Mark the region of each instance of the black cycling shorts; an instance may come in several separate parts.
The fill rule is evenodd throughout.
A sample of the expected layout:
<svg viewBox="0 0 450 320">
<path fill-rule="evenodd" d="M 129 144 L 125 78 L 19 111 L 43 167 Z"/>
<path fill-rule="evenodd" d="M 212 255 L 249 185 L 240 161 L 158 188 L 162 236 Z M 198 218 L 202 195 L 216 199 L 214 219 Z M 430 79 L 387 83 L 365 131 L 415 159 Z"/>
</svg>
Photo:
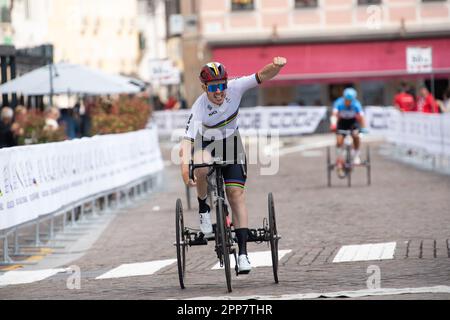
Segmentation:
<svg viewBox="0 0 450 320">
<path fill-rule="evenodd" d="M 223 175 L 226 188 L 227 187 L 236 187 L 245 189 L 247 178 L 247 160 L 245 151 L 240 134 L 237 130 L 233 135 L 225 139 L 212 141 L 203 139 L 203 137 L 199 136 L 194 140 L 194 152 L 197 150 L 208 150 L 213 158 L 219 157 L 226 161 L 232 161 L 235 163 L 226 166 L 223 170 Z"/>
<path fill-rule="evenodd" d="M 359 130 L 360 128 L 359 122 L 358 122 L 356 118 L 351 118 L 353 119 L 341 119 L 338 121 L 337 128 L 338 132 L 340 130 L 351 130 L 349 131 Z"/>
</svg>

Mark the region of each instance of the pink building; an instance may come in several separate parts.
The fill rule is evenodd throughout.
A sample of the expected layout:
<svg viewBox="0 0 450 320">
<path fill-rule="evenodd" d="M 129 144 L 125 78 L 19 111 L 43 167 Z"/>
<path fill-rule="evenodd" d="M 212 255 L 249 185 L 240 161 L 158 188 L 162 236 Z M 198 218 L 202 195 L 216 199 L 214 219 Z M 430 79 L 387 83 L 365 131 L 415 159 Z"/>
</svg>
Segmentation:
<svg viewBox="0 0 450 320">
<path fill-rule="evenodd" d="M 278 55 L 287 56 L 289 64 L 277 80 L 248 94 L 242 105 L 329 104 L 340 95 L 344 86 L 353 85 L 358 89 L 365 105 L 390 104 L 401 81 L 406 81 L 416 88 L 424 83 L 440 97 L 449 85 L 450 71 L 450 0 L 213 0 L 192 0 L 183 2 L 182 13 L 196 17 L 196 28 L 183 35 L 185 46 L 185 79 L 196 79 L 199 65 L 208 60 L 220 61 L 226 65 L 233 76 L 240 76 L 254 72 L 271 61 L 271 57 Z M 186 87 L 189 101 L 200 92 L 193 81 Z M 429 65 L 423 66 L 427 59 L 431 59 Z"/>
</svg>

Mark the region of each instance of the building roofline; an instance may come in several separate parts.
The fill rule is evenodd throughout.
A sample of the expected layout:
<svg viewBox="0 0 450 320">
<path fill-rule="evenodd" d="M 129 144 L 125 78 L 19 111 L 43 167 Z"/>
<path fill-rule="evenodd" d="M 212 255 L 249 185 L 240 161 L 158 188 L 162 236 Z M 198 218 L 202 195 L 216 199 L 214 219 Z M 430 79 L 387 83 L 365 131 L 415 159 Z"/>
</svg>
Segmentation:
<svg viewBox="0 0 450 320">
<path fill-rule="evenodd" d="M 365 33 L 345 34 L 338 35 L 334 34 L 320 35 L 311 35 L 299 37 L 284 37 L 249 39 L 209 39 L 205 39 L 211 48 L 222 47 L 247 46 L 270 45 L 299 44 L 312 44 L 329 43 L 352 42 L 383 41 L 408 40 L 417 39 L 450 37 L 450 30 L 432 30 L 428 31 L 404 32 L 397 31 L 395 32 L 371 33 L 372 34 Z"/>
</svg>

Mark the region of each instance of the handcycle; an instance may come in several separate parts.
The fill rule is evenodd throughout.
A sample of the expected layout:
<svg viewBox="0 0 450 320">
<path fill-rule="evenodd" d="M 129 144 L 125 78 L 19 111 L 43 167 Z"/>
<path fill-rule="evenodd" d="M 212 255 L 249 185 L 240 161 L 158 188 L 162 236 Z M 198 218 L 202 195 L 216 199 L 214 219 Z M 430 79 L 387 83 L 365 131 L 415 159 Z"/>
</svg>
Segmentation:
<svg viewBox="0 0 450 320">
<path fill-rule="evenodd" d="M 176 203 L 176 240 L 175 244 L 177 253 L 177 260 L 179 281 L 181 289 L 185 289 L 186 267 L 186 253 L 190 247 L 199 246 L 207 246 L 210 240 L 215 242 L 215 251 L 221 267 L 225 269 L 225 275 L 228 292 L 232 293 L 231 276 L 230 255 L 235 257 L 235 270 L 237 277 L 239 275 L 236 246 L 237 242 L 234 227 L 229 218 L 229 211 L 226 203 L 224 181 L 222 170 L 228 165 L 234 163 L 234 161 L 224 161 L 219 158 L 214 158 L 211 164 L 194 164 L 192 161 L 189 168 L 189 176 L 193 181 L 195 169 L 204 168 L 210 168 L 207 177 L 208 184 L 211 188 L 214 201 L 213 201 L 216 214 L 216 223 L 213 227 L 213 235 L 208 237 L 198 230 L 186 227 L 184 225 L 183 207 L 181 199 L 178 199 Z M 248 242 L 263 243 L 270 243 L 274 281 L 278 284 L 278 243 L 281 238 L 278 234 L 275 213 L 274 198 L 271 192 L 268 197 L 268 207 L 269 217 L 264 219 L 262 228 L 254 229 L 250 229 Z M 244 164 L 241 168 L 245 171 Z"/>
<path fill-rule="evenodd" d="M 344 150 L 345 154 L 343 163 L 341 173 L 338 172 L 338 177 L 341 179 L 347 179 L 347 183 L 348 187 L 352 187 L 352 174 L 356 166 L 357 167 L 365 167 L 367 172 L 367 185 L 370 186 L 372 182 L 371 167 L 371 157 L 370 146 L 367 146 L 366 151 L 366 159 L 359 165 L 355 165 L 353 161 L 352 152 L 353 147 L 352 136 L 354 130 L 338 130 L 337 133 L 344 136 Z M 332 163 L 331 158 L 331 147 L 327 147 L 327 173 L 328 187 L 332 187 L 332 173 L 338 166 L 337 162 Z"/>
</svg>

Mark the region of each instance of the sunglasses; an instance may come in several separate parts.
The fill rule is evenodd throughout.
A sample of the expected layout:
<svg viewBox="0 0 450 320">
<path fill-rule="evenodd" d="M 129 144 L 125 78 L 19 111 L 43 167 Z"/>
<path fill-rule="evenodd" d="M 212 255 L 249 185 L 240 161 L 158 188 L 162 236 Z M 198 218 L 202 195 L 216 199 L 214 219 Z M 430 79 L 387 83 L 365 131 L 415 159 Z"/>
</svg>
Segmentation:
<svg viewBox="0 0 450 320">
<path fill-rule="evenodd" d="M 207 86 L 208 92 L 217 92 L 218 88 L 221 91 L 225 91 L 227 88 L 227 83 L 221 83 L 223 84 L 219 84 L 209 85 Z"/>
</svg>

